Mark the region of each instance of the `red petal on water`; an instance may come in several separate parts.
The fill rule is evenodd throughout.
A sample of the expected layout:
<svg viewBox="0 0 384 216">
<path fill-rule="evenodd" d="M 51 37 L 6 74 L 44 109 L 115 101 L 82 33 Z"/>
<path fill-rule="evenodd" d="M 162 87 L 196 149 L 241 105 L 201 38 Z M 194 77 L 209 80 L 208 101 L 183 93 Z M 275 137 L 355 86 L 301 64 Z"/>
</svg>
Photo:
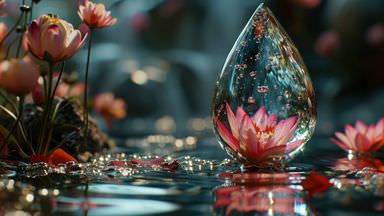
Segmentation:
<svg viewBox="0 0 384 216">
<path fill-rule="evenodd" d="M 310 173 L 304 181 L 302 181 L 302 185 L 305 191 L 307 191 L 309 196 L 311 197 L 314 195 L 324 192 L 329 189 L 333 185 L 329 180 L 328 178 L 320 174 L 316 173 Z"/>
<path fill-rule="evenodd" d="M 164 163 L 163 162 L 162 167 L 170 170 L 177 170 L 179 166 L 179 162 L 176 160 L 174 160 L 170 163 Z"/>
<path fill-rule="evenodd" d="M 62 163 L 66 163 L 72 161 L 77 161 L 75 158 L 70 155 L 60 148 L 58 148 L 48 156 L 38 155 L 31 155 L 30 158 L 30 163 L 36 163 L 43 162 L 47 163 L 52 166 L 52 165 L 56 165 Z"/>
<path fill-rule="evenodd" d="M 126 162 L 122 161 L 111 161 L 110 164 L 111 166 L 126 167 L 128 166 Z"/>
<path fill-rule="evenodd" d="M 144 167 L 148 167 L 160 165 L 165 162 L 165 159 L 163 158 L 157 158 L 155 159 L 154 159 L 150 161 L 145 161 L 138 159 L 132 159 L 130 162 L 135 165 L 143 166 Z"/>
<path fill-rule="evenodd" d="M 77 161 L 76 159 L 60 148 L 58 148 L 50 155 L 50 159 L 52 163 L 52 164 L 56 165 L 60 163 L 66 163 L 72 161 Z"/>
</svg>

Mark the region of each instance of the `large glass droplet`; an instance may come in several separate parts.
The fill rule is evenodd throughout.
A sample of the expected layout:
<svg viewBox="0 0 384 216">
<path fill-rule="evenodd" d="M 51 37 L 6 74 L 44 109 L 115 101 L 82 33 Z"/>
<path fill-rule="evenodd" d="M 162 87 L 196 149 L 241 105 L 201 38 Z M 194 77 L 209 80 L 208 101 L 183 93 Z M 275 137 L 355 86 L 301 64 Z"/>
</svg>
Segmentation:
<svg viewBox="0 0 384 216">
<path fill-rule="evenodd" d="M 259 166 L 263 167 L 279 165 L 296 155 L 308 141 L 313 134 L 316 122 L 316 113 L 313 87 L 306 67 L 297 49 L 290 38 L 269 9 L 262 3 L 256 10 L 235 43 L 227 58 L 217 82 L 212 105 L 212 116 L 215 132 L 221 145 L 231 156 L 235 158 L 246 167 Z"/>
</svg>

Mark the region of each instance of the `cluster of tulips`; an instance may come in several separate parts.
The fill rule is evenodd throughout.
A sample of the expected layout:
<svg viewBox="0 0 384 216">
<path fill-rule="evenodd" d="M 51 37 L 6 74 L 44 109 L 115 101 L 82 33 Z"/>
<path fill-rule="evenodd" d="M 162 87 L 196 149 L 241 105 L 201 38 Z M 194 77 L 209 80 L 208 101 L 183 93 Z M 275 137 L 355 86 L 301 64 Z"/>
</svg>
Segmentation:
<svg viewBox="0 0 384 216">
<path fill-rule="evenodd" d="M 0 21 L 0 45 L 2 52 L 0 58 L 0 80 L 1 98 L 4 104 L 0 106 L 2 114 L 6 115 L 11 121 L 10 125 L 0 124 L 0 155 L 7 155 L 9 147 L 16 149 L 21 158 L 33 160 L 33 158 L 45 158 L 50 160 L 60 158 L 65 161 L 76 160 L 59 148 L 65 143 L 66 137 L 56 145 L 52 147 L 52 129 L 58 114 L 61 101 L 60 96 L 65 96 L 82 93 L 84 101 L 83 114 L 84 127 L 76 129 L 83 129 L 87 135 L 88 125 L 88 113 L 86 107 L 87 103 L 88 75 L 90 63 L 92 32 L 96 29 L 112 26 L 117 23 L 117 19 L 112 17 L 103 4 L 99 4 L 86 0 L 78 5 L 78 15 L 83 22 L 77 29 L 70 23 L 53 14 L 44 14 L 32 21 L 32 10 L 34 4 L 38 4 L 41 0 L 23 1 L 20 10 L 20 16 L 13 27 L 9 28 L 4 23 Z M 88 52 L 85 73 L 85 81 L 83 85 L 76 88 L 69 87 L 62 83 L 62 79 L 64 68 L 64 63 L 77 53 L 88 42 Z M 114 117 L 120 118 L 125 116 L 124 101 L 114 98 L 113 94 L 107 93 L 98 96 L 95 111 L 104 116 L 107 122 Z M 34 104 L 42 110 L 42 114 L 39 118 L 38 130 L 34 129 L 33 140 L 31 133 L 25 126 L 23 122 L 25 113 L 25 98 L 32 98 Z M 5 16 L 6 0 L 0 0 L 0 16 Z M 55 153 L 60 155 L 54 158 Z M 10 50 L 15 50 L 13 54 Z"/>
</svg>

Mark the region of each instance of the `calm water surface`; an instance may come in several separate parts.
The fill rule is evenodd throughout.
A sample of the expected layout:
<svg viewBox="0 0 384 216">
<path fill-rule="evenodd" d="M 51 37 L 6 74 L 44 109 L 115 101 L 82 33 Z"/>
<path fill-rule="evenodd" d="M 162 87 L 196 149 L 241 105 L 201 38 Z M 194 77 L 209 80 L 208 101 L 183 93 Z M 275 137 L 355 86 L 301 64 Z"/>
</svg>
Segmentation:
<svg viewBox="0 0 384 216">
<path fill-rule="evenodd" d="M 150 149 L 126 147 L 117 150 L 126 154 L 106 154 L 87 164 L 64 165 L 57 168 L 18 166 L 8 162 L 2 162 L 0 167 L 0 202 L 0 215 L 83 215 L 286 215 L 384 215 L 384 175 L 381 155 L 371 158 L 348 158 L 346 154 L 334 148 L 328 148 L 329 144 L 327 140 L 316 136 L 308 145 L 309 147 L 295 159 L 283 170 L 269 170 L 241 173 L 239 165 L 224 159 L 228 156 L 221 150 L 213 138 L 204 138 L 188 149 L 180 149 L 176 152 L 163 145 L 154 146 Z M 158 152 L 165 160 L 160 163 L 154 162 L 155 155 L 140 154 L 132 155 L 132 152 L 143 152 L 147 151 Z M 136 160 L 141 160 L 138 165 Z"/>
</svg>

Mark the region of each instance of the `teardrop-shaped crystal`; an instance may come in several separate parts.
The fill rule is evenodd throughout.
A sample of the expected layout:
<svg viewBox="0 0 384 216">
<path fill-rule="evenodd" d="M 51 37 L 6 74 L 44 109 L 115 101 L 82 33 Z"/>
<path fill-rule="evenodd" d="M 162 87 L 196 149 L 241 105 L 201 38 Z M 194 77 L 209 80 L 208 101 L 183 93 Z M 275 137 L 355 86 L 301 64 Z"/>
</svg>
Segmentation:
<svg viewBox="0 0 384 216">
<path fill-rule="evenodd" d="M 213 99 L 211 113 L 215 132 L 221 145 L 231 156 L 235 158 L 246 167 L 259 166 L 273 166 L 289 160 L 300 151 L 313 134 L 316 122 L 316 113 L 313 87 L 306 67 L 296 47 L 270 10 L 262 3 L 254 13 L 238 38 L 229 54 L 218 79 Z"/>
</svg>

